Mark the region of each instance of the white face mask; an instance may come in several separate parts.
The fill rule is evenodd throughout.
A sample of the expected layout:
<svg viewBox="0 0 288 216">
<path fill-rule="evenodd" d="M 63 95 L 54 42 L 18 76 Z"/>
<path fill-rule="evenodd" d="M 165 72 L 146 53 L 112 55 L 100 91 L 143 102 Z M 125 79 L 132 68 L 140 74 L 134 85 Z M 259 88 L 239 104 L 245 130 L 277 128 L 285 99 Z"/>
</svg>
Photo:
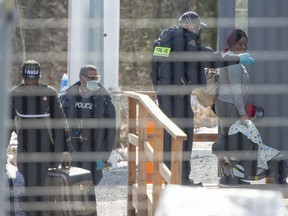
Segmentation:
<svg viewBox="0 0 288 216">
<path fill-rule="evenodd" d="M 96 80 L 90 80 L 88 81 L 87 82 L 86 87 L 91 91 L 96 91 L 100 88 L 98 83 L 100 83 Z"/>
<path fill-rule="evenodd" d="M 83 76 L 82 76 L 83 78 L 86 82 L 86 88 L 90 91 L 94 92 L 98 90 L 100 88 L 99 85 L 100 78 L 97 80 L 88 80 Z"/>
</svg>

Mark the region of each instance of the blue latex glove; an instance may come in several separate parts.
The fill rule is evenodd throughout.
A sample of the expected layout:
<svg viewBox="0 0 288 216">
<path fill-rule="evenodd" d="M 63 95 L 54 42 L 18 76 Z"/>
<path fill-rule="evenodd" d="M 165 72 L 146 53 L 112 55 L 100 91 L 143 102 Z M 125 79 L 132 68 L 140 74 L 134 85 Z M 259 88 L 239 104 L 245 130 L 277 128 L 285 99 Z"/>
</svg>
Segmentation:
<svg viewBox="0 0 288 216">
<path fill-rule="evenodd" d="M 75 131 L 75 134 L 78 138 L 80 136 L 81 132 L 82 131 L 78 129 Z"/>
<path fill-rule="evenodd" d="M 96 163 L 96 170 L 98 170 L 98 171 L 103 169 L 106 165 L 102 160 L 97 160 Z"/>
<path fill-rule="evenodd" d="M 243 64 L 250 64 L 254 63 L 255 59 L 254 61 L 254 58 L 250 57 L 250 54 L 248 53 L 241 53 L 243 54 L 239 54 L 240 60 L 240 62 L 238 63 Z"/>
</svg>

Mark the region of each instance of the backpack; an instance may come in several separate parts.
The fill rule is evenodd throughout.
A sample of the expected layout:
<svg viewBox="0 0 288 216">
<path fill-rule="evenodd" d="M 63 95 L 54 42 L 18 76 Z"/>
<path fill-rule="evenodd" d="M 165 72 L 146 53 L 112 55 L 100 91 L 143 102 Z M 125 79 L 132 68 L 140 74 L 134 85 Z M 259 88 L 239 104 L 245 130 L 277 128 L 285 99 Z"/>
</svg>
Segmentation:
<svg viewBox="0 0 288 216">
<path fill-rule="evenodd" d="M 195 95 L 197 99 L 198 103 L 204 107 L 208 107 L 214 105 L 217 97 L 218 91 L 218 81 L 219 77 L 218 73 L 218 69 L 211 69 L 206 68 L 205 72 L 206 78 L 206 86 L 202 87 L 195 88 L 192 92 L 192 95 Z"/>
</svg>

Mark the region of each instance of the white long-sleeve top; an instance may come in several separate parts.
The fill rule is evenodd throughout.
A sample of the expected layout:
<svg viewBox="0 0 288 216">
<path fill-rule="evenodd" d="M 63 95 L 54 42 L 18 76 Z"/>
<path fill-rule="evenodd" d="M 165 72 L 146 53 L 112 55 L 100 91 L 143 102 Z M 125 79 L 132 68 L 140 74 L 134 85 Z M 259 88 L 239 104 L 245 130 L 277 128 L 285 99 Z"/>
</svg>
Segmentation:
<svg viewBox="0 0 288 216">
<path fill-rule="evenodd" d="M 241 64 L 234 64 L 236 65 L 232 65 L 222 68 L 220 68 L 219 73 L 219 82 L 218 99 L 225 102 L 231 103 L 235 105 L 238 111 L 240 116 L 246 114 L 245 107 L 245 105 L 248 101 L 248 91 L 247 84 L 249 80 L 249 75 L 247 72 L 246 68 Z M 230 51 L 224 54 L 232 54 L 234 53 Z"/>
</svg>

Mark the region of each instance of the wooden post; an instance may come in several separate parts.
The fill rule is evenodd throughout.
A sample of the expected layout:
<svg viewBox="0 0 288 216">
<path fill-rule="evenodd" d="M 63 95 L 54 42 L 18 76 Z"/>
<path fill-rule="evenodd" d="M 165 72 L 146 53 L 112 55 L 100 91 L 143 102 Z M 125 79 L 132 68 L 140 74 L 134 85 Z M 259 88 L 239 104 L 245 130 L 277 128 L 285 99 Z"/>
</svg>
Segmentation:
<svg viewBox="0 0 288 216">
<path fill-rule="evenodd" d="M 128 142 L 128 186 L 127 205 L 127 216 L 136 216 L 136 211 L 134 207 L 132 205 L 132 190 L 133 186 L 136 182 L 136 147 Z M 134 99 L 130 97 L 128 97 L 129 117 L 128 115 L 129 123 L 129 133 L 137 134 L 136 133 L 136 99 Z"/>
<path fill-rule="evenodd" d="M 160 173 L 159 172 L 159 162 L 163 162 L 163 138 L 164 130 L 159 124 L 155 122 L 154 133 L 154 145 L 153 164 L 153 188 L 152 190 L 153 204 L 152 208 L 153 216 L 156 209 L 160 194 L 162 190 L 162 185 L 163 179 Z"/>
<path fill-rule="evenodd" d="M 147 160 L 146 153 L 144 147 L 144 141 L 147 141 L 147 117 L 148 113 L 144 106 L 140 103 L 139 105 L 138 122 L 138 131 L 139 135 L 138 144 L 138 193 L 137 216 L 147 216 L 147 183 L 146 164 Z"/>
<path fill-rule="evenodd" d="M 182 158 L 183 140 L 181 139 L 176 139 L 172 138 L 172 142 L 171 157 L 171 184 L 181 184 L 182 176 Z"/>
</svg>

